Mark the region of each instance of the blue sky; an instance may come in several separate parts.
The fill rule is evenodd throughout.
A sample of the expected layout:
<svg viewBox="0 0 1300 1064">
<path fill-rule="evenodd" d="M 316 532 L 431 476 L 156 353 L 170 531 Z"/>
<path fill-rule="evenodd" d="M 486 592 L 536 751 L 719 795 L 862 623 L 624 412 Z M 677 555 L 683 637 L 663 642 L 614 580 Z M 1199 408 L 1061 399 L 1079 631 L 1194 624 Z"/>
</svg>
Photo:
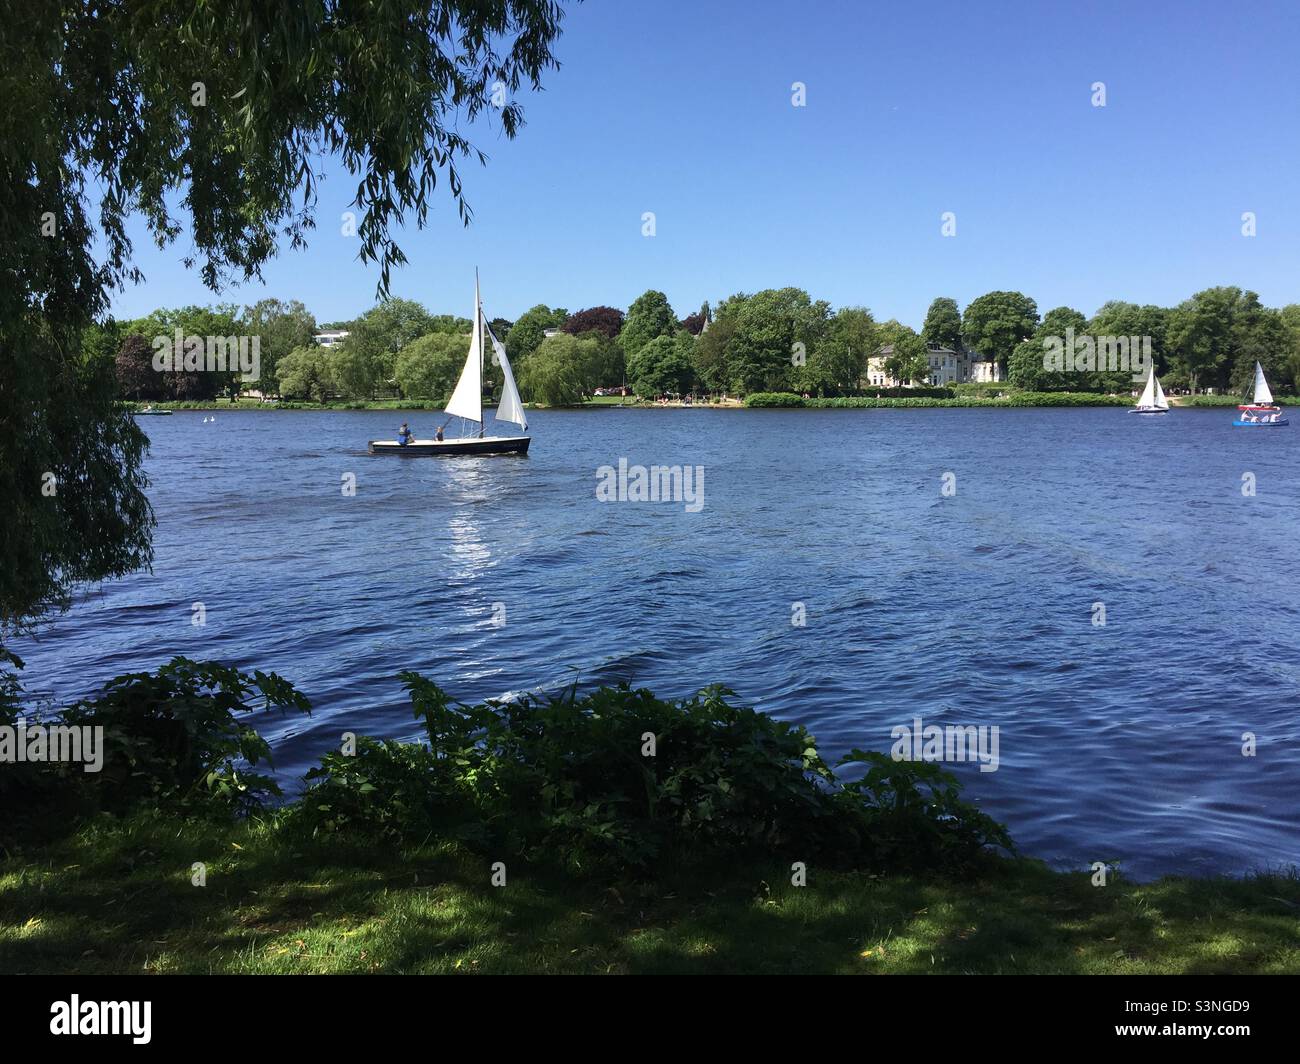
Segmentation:
<svg viewBox="0 0 1300 1064">
<path fill-rule="evenodd" d="M 558 52 L 563 67 L 523 101 L 527 124 L 513 143 L 491 125 L 479 125 L 475 141 L 491 156 L 487 168 L 464 167 L 474 222 L 462 229 L 445 188 L 436 193 L 430 225 L 399 240 L 411 262 L 393 275 L 392 294 L 420 300 L 433 312 L 470 313 L 474 266 L 480 267 L 486 312 L 513 319 L 538 302 L 570 308 L 628 304 L 648 287 L 664 290 L 681 316 L 736 292 L 791 285 L 838 306 L 861 305 L 918 327 L 931 298 L 951 295 L 963 306 L 984 291 L 1014 287 L 1035 298 L 1041 311 L 1066 303 L 1089 314 L 1109 298 L 1170 305 L 1211 284 L 1254 288 L 1270 306 L 1300 301 L 1300 5 L 1293 3 L 1015 3 L 726 0 L 590 0 L 570 6 Z M 378 268 L 356 261 L 357 242 L 338 233 L 356 182 L 331 161 L 318 203 L 318 226 L 305 253 L 285 251 L 265 269 L 265 282 L 212 293 L 180 265 L 188 236 L 160 253 L 135 224 L 137 259 L 148 280 L 113 299 L 118 318 L 137 317 L 156 307 L 222 301 L 249 303 L 268 295 L 302 300 L 322 322 L 353 317 L 373 304 Z M 1245 210 L 1257 214 L 1257 236 L 1240 235 Z M 1105 82 L 1107 106 L 1092 107 L 1092 83 Z M 791 106 L 792 83 L 806 84 L 806 107 Z M 944 211 L 956 214 L 956 236 L 940 236 Z M 641 236 L 645 211 L 656 214 L 656 236 Z"/>
</svg>

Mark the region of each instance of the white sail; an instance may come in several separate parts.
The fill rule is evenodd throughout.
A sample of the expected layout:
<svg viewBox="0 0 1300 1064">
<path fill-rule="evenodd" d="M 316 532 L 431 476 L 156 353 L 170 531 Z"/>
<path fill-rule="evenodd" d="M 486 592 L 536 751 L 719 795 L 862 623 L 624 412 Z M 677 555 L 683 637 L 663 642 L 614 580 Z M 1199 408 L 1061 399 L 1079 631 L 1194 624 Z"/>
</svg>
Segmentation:
<svg viewBox="0 0 1300 1064">
<path fill-rule="evenodd" d="M 1152 377 L 1154 384 L 1154 405 L 1156 409 L 1168 410 L 1168 403 L 1159 381 L 1155 376 L 1153 370 Z"/>
<path fill-rule="evenodd" d="M 1136 405 L 1136 409 L 1149 409 L 1155 407 L 1155 390 L 1157 385 L 1153 366 L 1152 368 L 1147 383 Z"/>
<path fill-rule="evenodd" d="M 1255 373 L 1253 405 L 1260 406 L 1273 406 L 1274 400 L 1271 391 L 1267 383 L 1260 363 L 1256 361 Z"/>
<path fill-rule="evenodd" d="M 449 414 L 476 422 L 482 422 L 482 388 L 481 381 L 482 359 L 482 333 L 478 286 L 476 277 L 475 311 L 471 343 L 466 362 L 454 391 L 444 410 Z"/>
<path fill-rule="evenodd" d="M 488 336 L 503 374 L 503 386 L 501 398 L 495 415 L 497 420 L 513 423 L 527 431 L 527 421 L 504 345 L 499 341 L 485 323 Z"/>
</svg>

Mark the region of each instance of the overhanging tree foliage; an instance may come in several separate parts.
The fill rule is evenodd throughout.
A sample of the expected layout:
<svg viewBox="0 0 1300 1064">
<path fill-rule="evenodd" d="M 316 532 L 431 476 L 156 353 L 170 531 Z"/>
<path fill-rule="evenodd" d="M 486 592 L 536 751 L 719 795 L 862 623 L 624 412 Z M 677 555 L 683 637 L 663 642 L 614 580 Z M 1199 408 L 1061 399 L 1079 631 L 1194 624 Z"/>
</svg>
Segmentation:
<svg viewBox="0 0 1300 1064">
<path fill-rule="evenodd" d="M 406 261 L 390 232 L 412 215 L 423 226 L 438 179 L 444 177 L 463 220 L 470 218 L 457 161 L 484 158 L 460 131 L 482 113 L 494 113 L 507 137 L 516 134 L 523 117 L 511 94 L 557 65 L 551 50 L 560 32 L 561 6 L 552 0 L 396 0 L 372 5 L 334 0 L 270 6 L 250 0 L 203 4 L 182 0 L 8 4 L 0 24 L 0 390 L 0 490 L 7 502 L 0 520 L 0 627 L 14 627 L 65 601 L 74 584 L 119 575 L 149 563 L 151 519 L 140 466 L 147 439 L 115 401 L 113 360 L 82 355 L 82 332 L 106 311 L 108 290 L 139 279 L 124 222 L 135 211 L 162 245 L 177 239 L 183 227 L 172 213 L 177 200 L 191 219 L 189 264 L 215 289 L 230 278 L 254 279 L 283 241 L 300 248 L 314 223 L 316 188 L 326 155 L 335 154 L 357 180 L 355 206 L 359 258 L 379 265 L 378 292 L 387 295 L 391 267 Z"/>
</svg>

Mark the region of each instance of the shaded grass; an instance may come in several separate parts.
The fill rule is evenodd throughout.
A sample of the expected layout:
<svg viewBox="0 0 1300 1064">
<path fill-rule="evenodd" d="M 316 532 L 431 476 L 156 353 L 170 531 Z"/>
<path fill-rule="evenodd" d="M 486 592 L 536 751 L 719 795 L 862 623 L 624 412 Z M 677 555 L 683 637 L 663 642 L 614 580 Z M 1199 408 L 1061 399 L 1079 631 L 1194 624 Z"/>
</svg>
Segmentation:
<svg viewBox="0 0 1300 1064">
<path fill-rule="evenodd" d="M 1059 874 L 1031 861 L 994 861 L 981 877 L 962 881 L 823 872 L 811 866 L 806 887 L 790 886 L 789 860 L 722 868 L 663 870 L 653 883 L 584 881 L 506 859 L 508 884 L 492 887 L 490 860 L 440 844 L 397 851 L 334 838 L 327 843 L 295 844 L 272 819 L 233 826 L 170 822 L 153 813 L 121 821 L 99 819 L 56 845 L 0 861 L 0 971 L 24 973 L 213 972 L 242 973 L 396 972 L 663 973 L 1275 973 L 1300 971 L 1300 881 L 1292 874 L 1239 879 L 1170 879 L 1139 885 L 1113 878 L 1106 888 L 1092 887 L 1089 873 Z M 191 885 L 192 863 L 206 863 L 206 886 Z"/>
</svg>

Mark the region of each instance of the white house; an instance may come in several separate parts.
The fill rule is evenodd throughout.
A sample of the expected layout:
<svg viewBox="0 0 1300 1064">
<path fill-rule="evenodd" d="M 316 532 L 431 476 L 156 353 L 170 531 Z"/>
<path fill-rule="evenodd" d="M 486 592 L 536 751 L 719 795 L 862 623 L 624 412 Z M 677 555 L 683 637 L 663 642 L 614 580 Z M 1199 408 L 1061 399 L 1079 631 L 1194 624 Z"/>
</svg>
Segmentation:
<svg viewBox="0 0 1300 1064">
<path fill-rule="evenodd" d="M 976 354 L 963 349 L 956 350 L 940 344 L 926 343 L 926 353 L 929 366 L 928 383 L 933 386 L 940 387 L 973 381 L 1002 381 L 1001 369 L 995 361 L 984 361 Z M 884 345 L 868 361 L 864 382 L 871 387 L 898 387 L 899 383 L 885 372 L 884 364 L 893 352 L 893 345 Z M 912 382 L 913 386 L 926 382 Z"/>
<path fill-rule="evenodd" d="M 349 334 L 349 330 L 336 330 L 323 330 L 313 335 L 314 339 L 317 344 L 324 347 L 332 347 L 342 342 Z"/>
<path fill-rule="evenodd" d="M 970 361 L 968 380 L 974 382 L 1001 382 L 1003 378 L 1000 364 L 996 360 L 992 361 Z"/>
</svg>

